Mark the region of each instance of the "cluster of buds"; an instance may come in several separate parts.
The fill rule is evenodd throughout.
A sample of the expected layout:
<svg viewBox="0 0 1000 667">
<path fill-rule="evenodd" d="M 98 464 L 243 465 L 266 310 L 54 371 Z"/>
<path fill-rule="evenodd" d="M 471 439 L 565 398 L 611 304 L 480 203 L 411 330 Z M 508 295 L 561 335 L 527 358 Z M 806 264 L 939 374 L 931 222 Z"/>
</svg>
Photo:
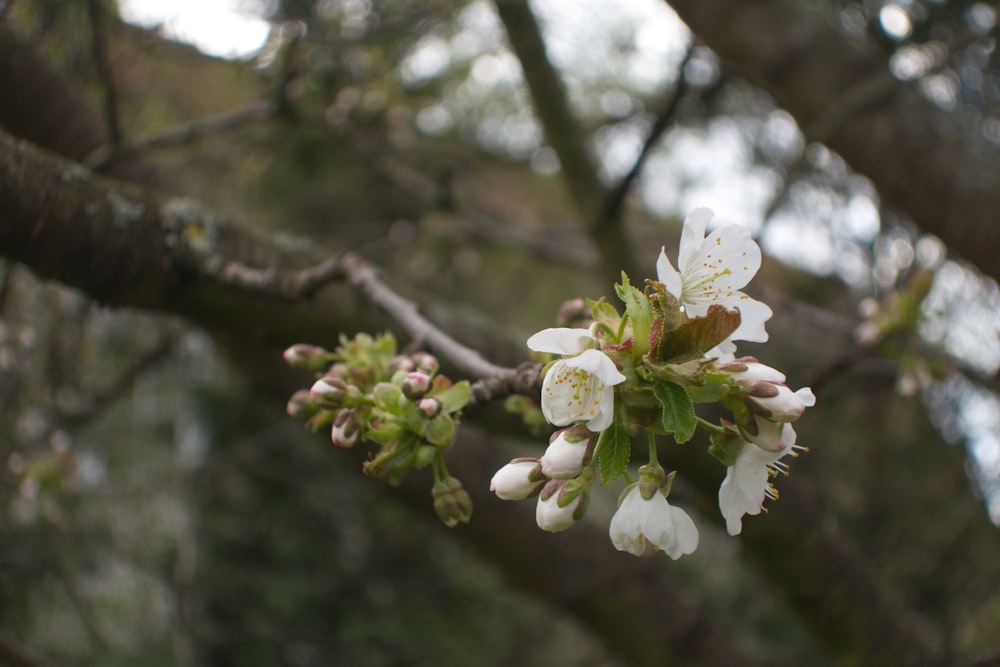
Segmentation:
<svg viewBox="0 0 1000 667">
<path fill-rule="evenodd" d="M 316 372 L 316 378 L 311 387 L 295 392 L 288 401 L 288 415 L 305 419 L 307 427 L 314 431 L 329 429 L 332 443 L 337 447 L 350 448 L 360 442 L 374 443 L 378 450 L 362 465 L 365 474 L 382 479 L 391 485 L 398 485 L 409 469 L 432 466 L 436 482 L 432 491 L 435 509 L 443 522 L 450 526 L 470 520 L 471 502 L 460 482 L 448 473 L 443 456 L 454 440 L 461 410 L 472 396 L 468 381 L 454 383 L 439 372 L 438 360 L 428 353 L 398 354 L 395 340 L 389 333 L 378 337 L 360 334 L 351 340 L 343 338 L 334 352 L 314 345 L 298 344 L 287 349 L 283 356 L 291 366 Z"/>
<path fill-rule="evenodd" d="M 491 490 L 503 500 L 519 500 L 537 496 L 536 521 L 539 527 L 550 532 L 557 532 L 570 527 L 583 516 L 589 502 L 590 488 L 595 478 L 592 462 L 596 441 L 596 434 L 583 426 L 576 425 L 556 431 L 550 439 L 550 443 L 541 458 L 517 458 L 496 472 L 491 482 Z"/>
<path fill-rule="evenodd" d="M 791 391 L 783 374 L 751 357 L 735 358 L 736 340 L 766 342 L 765 321 L 772 316 L 771 309 L 740 291 L 759 269 L 762 254 L 746 229 L 732 224 L 705 236 L 712 212 L 698 208 L 685 220 L 676 269 L 663 251 L 657 263 L 657 280 L 647 280 L 644 290 L 633 286 L 626 275 L 615 289 L 625 308 L 623 313 L 605 300 L 586 302 L 590 318 L 583 317 L 578 300 L 560 311 L 560 324 L 575 324 L 544 330 L 527 339 L 528 348 L 546 355 L 540 409 L 549 423 L 561 428 L 541 459 L 516 459 L 495 474 L 491 488 L 501 499 L 518 500 L 538 495 L 537 523 L 541 529 L 557 532 L 569 528 L 583 516 L 593 481 L 599 473 L 602 485 L 624 476 L 629 480 L 609 529 L 614 547 L 638 556 L 662 551 L 675 559 L 696 550 L 698 531 L 688 514 L 667 502 L 674 477 L 657 463 L 656 435 L 670 435 L 678 444 L 689 441 L 699 426 L 711 433 L 708 452 L 728 467 L 719 494 L 719 505 L 731 535 L 741 532 L 743 515 L 760 513 L 765 500 L 778 498 L 770 479 L 788 470 L 780 458 L 800 451 L 792 425 L 816 399 L 809 388 Z M 640 467 L 636 483 L 628 477 L 633 435 L 647 431 L 649 464 Z M 712 423 L 696 415 L 695 403 L 717 403 L 731 411 L 733 419 Z"/>
</svg>

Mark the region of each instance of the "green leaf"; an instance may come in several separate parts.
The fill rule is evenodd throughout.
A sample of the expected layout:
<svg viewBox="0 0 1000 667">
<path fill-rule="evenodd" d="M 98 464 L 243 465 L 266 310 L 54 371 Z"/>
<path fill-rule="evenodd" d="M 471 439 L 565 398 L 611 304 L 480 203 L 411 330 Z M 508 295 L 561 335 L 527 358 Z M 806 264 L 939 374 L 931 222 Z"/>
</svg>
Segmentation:
<svg viewBox="0 0 1000 667">
<path fill-rule="evenodd" d="M 601 482 L 602 486 L 622 476 L 625 472 L 631 456 L 631 442 L 628 435 L 627 427 L 620 420 L 616 420 L 610 427 L 601 433 L 596 448 L 602 478 Z"/>
<path fill-rule="evenodd" d="M 441 402 L 442 408 L 442 413 L 450 414 L 462 409 L 468 403 L 472 396 L 471 387 L 468 381 L 463 380 L 452 385 L 439 393 L 432 391 L 427 394 L 436 398 Z"/>
<path fill-rule="evenodd" d="M 645 354 L 648 350 L 650 331 L 653 320 L 653 315 L 650 303 L 645 294 L 630 284 L 628 277 L 623 271 L 621 284 L 615 285 L 616 292 L 626 307 L 626 312 L 631 322 L 632 327 L 633 347 L 637 355 Z"/>
<path fill-rule="evenodd" d="M 674 434 L 675 441 L 680 444 L 689 441 L 695 432 L 696 422 L 692 401 L 683 387 L 671 382 L 664 382 L 654 387 L 654 394 L 661 404 L 662 408 L 662 424 L 665 431 Z"/>
</svg>

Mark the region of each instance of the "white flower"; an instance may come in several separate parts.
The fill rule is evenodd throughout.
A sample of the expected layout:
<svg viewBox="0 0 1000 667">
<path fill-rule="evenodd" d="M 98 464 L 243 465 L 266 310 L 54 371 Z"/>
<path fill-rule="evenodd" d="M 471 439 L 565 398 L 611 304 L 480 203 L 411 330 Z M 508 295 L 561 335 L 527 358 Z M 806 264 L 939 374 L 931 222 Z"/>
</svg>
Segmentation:
<svg viewBox="0 0 1000 667">
<path fill-rule="evenodd" d="M 539 463 L 537 459 L 522 458 L 513 460 L 496 472 L 491 481 L 490 490 L 503 500 L 521 500 L 529 497 L 539 491 L 546 481 L 541 475 Z"/>
<path fill-rule="evenodd" d="M 785 471 L 786 466 L 778 461 L 784 456 L 793 451 L 795 435 L 790 424 L 785 424 L 782 431 L 790 433 L 791 445 L 780 451 L 768 451 L 752 443 L 745 443 L 733 466 L 727 468 L 727 474 L 719 489 L 719 503 L 730 535 L 738 535 L 742 529 L 742 518 L 744 514 L 755 515 L 760 513 L 766 498 L 777 499 L 778 495 L 777 491 L 770 483 L 770 475 Z"/>
<path fill-rule="evenodd" d="M 527 344 L 531 350 L 572 356 L 557 361 L 548 369 L 543 382 L 541 407 L 546 420 L 555 426 L 564 426 L 577 422 L 585 422 L 590 431 L 599 432 L 610 426 L 614 416 L 614 386 L 624 381 L 626 377 L 619 372 L 612 360 L 600 350 L 593 348 L 594 340 L 590 331 L 585 329 L 551 328 L 536 333 L 528 339 Z"/>
<path fill-rule="evenodd" d="M 706 237 L 706 226 L 714 214 L 709 208 L 696 208 L 685 218 L 679 246 L 678 261 L 679 271 L 675 270 L 663 249 L 657 263 L 658 280 L 665 285 L 668 292 L 682 302 L 689 317 L 703 317 L 712 304 L 738 309 L 741 317 L 740 325 L 720 347 L 722 352 L 733 352 L 732 340 L 762 341 L 769 339 L 764 324 L 774 314 L 767 305 L 751 298 L 739 290 L 753 278 L 761 265 L 761 252 L 747 228 L 737 225 L 730 225 L 719 228 Z"/>
<path fill-rule="evenodd" d="M 671 506 L 660 491 L 656 490 L 648 500 L 643 499 L 639 484 L 634 484 L 626 493 L 610 524 L 610 537 L 615 548 L 639 556 L 647 556 L 661 550 L 675 560 L 683 555 L 693 553 L 697 547 L 699 539 L 697 528 L 688 514 L 681 509 Z"/>
</svg>

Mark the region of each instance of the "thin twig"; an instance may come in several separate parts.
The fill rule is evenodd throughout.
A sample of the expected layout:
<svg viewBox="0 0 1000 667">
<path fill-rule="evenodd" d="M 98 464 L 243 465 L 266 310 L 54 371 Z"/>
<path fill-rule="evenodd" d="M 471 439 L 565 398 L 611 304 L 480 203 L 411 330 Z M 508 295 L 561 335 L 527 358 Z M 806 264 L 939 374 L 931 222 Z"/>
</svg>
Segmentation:
<svg viewBox="0 0 1000 667">
<path fill-rule="evenodd" d="M 421 315 L 416 306 L 393 291 L 379 280 L 374 269 L 360 257 L 352 254 L 346 254 L 341 257 L 341 264 L 350 283 L 355 287 L 372 303 L 386 312 L 406 330 L 412 338 L 424 341 L 429 349 L 447 359 L 461 372 L 476 379 L 503 378 L 513 381 L 517 374 L 516 370 L 495 365 L 485 359 L 476 351 L 458 342 L 446 334 Z"/>
<path fill-rule="evenodd" d="M 671 91 L 666 106 L 656 119 L 637 158 L 629 171 L 612 191 L 606 201 L 602 218 L 603 224 L 615 224 L 621 216 L 623 205 L 627 195 L 638 176 L 648 156 L 661 137 L 672 124 L 681 100 L 688 89 L 684 71 L 692 56 L 695 46 L 693 39 L 678 67 L 675 85 Z"/>
<path fill-rule="evenodd" d="M 236 262 L 227 262 L 214 272 L 210 272 L 213 278 L 229 287 L 281 300 L 298 300 L 311 297 L 322 287 L 328 284 L 345 279 L 347 275 L 343 266 L 342 256 L 334 256 L 317 265 L 299 270 L 258 269 Z"/>
</svg>

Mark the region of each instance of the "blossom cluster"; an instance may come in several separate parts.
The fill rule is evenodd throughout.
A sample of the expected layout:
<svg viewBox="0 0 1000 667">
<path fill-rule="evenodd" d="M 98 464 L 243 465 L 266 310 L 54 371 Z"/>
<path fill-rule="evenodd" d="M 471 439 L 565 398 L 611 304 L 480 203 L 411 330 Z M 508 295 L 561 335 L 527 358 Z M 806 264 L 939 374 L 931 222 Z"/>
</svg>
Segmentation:
<svg viewBox="0 0 1000 667">
<path fill-rule="evenodd" d="M 435 481 L 431 492 L 437 514 L 445 524 L 452 526 L 469 521 L 471 514 L 471 500 L 459 481 L 448 473 L 443 454 L 453 443 L 460 413 L 471 397 L 471 386 L 465 381 L 454 383 L 439 372 L 438 360 L 428 353 L 398 354 L 395 339 L 389 334 L 376 337 L 361 333 L 351 340 L 344 338 L 334 352 L 309 344 L 296 344 L 285 351 L 284 358 L 292 367 L 314 371 L 317 377 L 311 387 L 294 392 L 287 405 L 288 415 L 306 419 L 306 426 L 315 432 L 329 428 L 332 444 L 347 449 L 360 442 L 374 442 L 379 450 L 362 465 L 366 474 L 383 479 L 391 485 L 398 485 L 410 468 L 432 467 Z"/>
<path fill-rule="evenodd" d="M 736 341 L 765 342 L 771 308 L 741 292 L 760 268 L 761 253 L 746 227 L 727 225 L 705 235 L 712 211 L 699 207 L 684 220 L 676 269 L 662 250 L 657 263 L 657 280 L 647 280 L 644 291 L 631 285 L 626 275 L 615 289 L 624 306 L 624 315 L 604 300 L 588 302 L 592 322 L 587 328 L 557 327 L 541 331 L 528 338 L 527 347 L 551 359 L 544 371 L 540 409 L 549 423 L 558 428 L 541 458 L 518 458 L 500 469 L 492 479 L 491 490 L 503 500 L 521 500 L 537 496 L 536 521 L 541 529 L 556 532 L 568 529 L 583 517 L 599 469 L 602 485 L 624 476 L 628 481 L 610 525 L 610 539 L 616 548 L 639 556 L 662 551 L 674 560 L 697 549 L 698 530 L 688 513 L 667 501 L 676 472 L 668 474 L 657 461 L 656 435 L 670 434 L 679 444 L 690 440 L 698 426 L 710 432 L 710 453 L 728 468 L 719 491 L 719 505 L 730 535 L 741 533 L 743 516 L 761 513 L 765 500 L 778 498 L 772 479 L 788 470 L 783 458 L 799 451 L 793 424 L 816 399 L 809 387 L 792 391 L 783 374 L 751 357 L 736 357 Z M 635 482 L 628 476 L 632 436 L 644 429 L 648 433 L 649 462 L 641 467 Z M 720 403 L 733 417 L 714 424 L 697 416 L 694 403 Z"/>
</svg>

